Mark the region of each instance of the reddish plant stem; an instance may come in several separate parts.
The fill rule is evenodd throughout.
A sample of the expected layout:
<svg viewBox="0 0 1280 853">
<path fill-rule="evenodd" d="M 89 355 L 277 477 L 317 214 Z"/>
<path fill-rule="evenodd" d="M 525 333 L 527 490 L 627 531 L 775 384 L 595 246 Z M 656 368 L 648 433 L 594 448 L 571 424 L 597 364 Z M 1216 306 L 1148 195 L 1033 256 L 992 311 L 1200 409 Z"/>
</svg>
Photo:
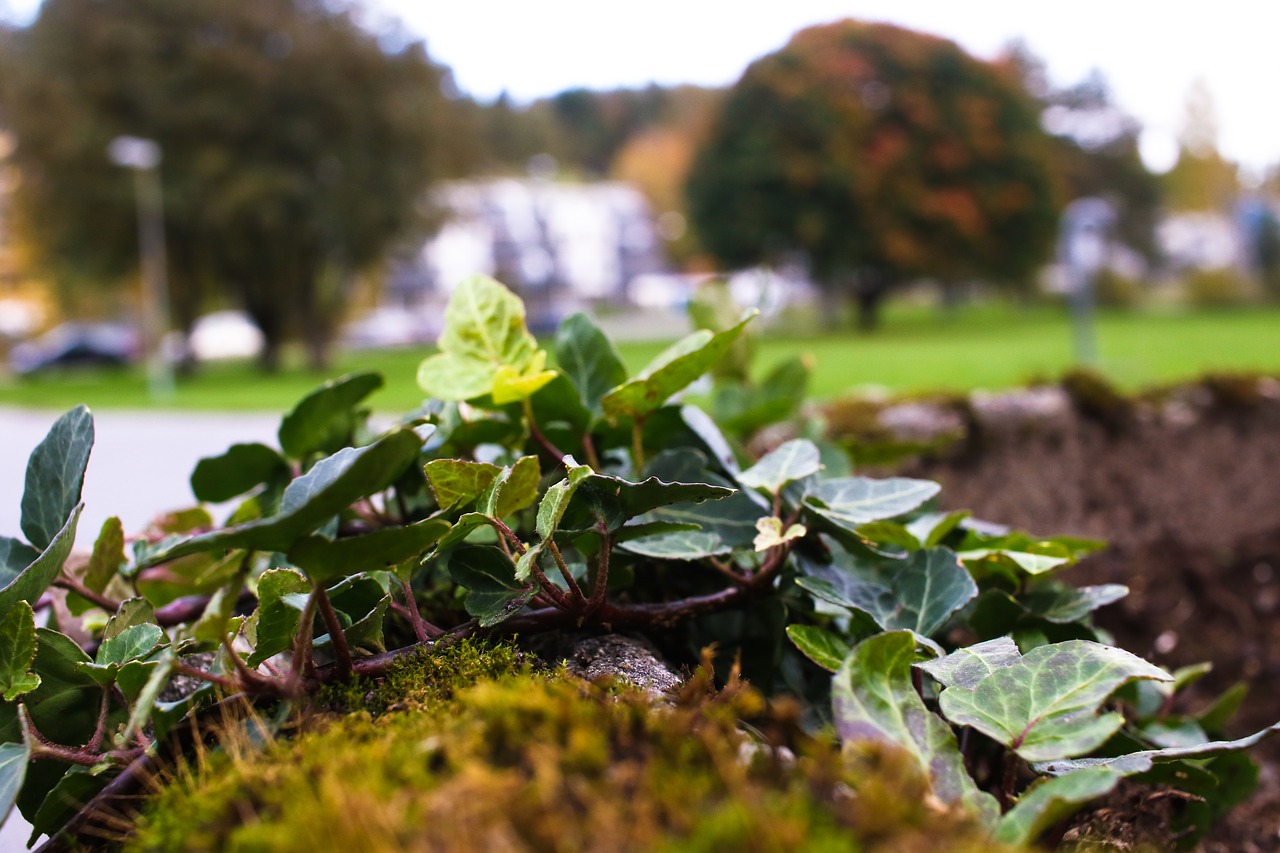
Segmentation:
<svg viewBox="0 0 1280 853">
<path fill-rule="evenodd" d="M 25 703 L 19 703 L 18 710 L 21 726 L 30 745 L 30 761 L 57 760 L 80 766 L 93 767 L 107 760 L 126 762 L 143 753 L 142 749 L 109 751 L 103 752 L 88 745 L 81 747 L 68 747 L 51 742 L 39 732 Z"/>
<path fill-rule="evenodd" d="M 541 446 L 544 451 L 554 459 L 560 467 L 564 467 L 565 453 L 557 448 L 540 430 L 533 412 L 530 398 L 524 398 L 523 407 L 527 424 L 531 437 Z"/>
<path fill-rule="evenodd" d="M 597 568 L 592 588 L 592 594 L 588 604 L 587 612 L 593 613 L 599 610 L 606 603 L 610 564 L 610 555 L 613 544 L 612 537 L 605 525 L 602 523 L 596 526 L 601 538 L 597 559 Z"/>
<path fill-rule="evenodd" d="M 579 585 L 570 572 L 560 551 L 553 538 L 545 540 L 548 547 L 564 580 L 569 588 L 572 598 L 579 604 L 585 603 L 586 599 Z"/>
<path fill-rule="evenodd" d="M 315 614 L 317 605 L 317 588 L 313 588 L 300 616 L 298 631 L 294 639 L 294 646 L 289 678 L 290 693 L 296 693 L 301 676 L 305 673 L 309 676 L 315 668 L 312 656 L 312 646 Z"/>
<path fill-rule="evenodd" d="M 214 684 L 229 692 L 236 692 L 239 688 L 239 684 L 230 678 L 198 668 L 179 661 L 175 665 L 176 671 L 189 677 L 206 681 Z"/>
<path fill-rule="evenodd" d="M 401 588 L 406 600 L 404 610 L 413 628 L 416 637 L 419 643 L 425 642 L 434 636 L 438 636 L 443 632 L 438 628 L 427 623 L 422 617 L 417 605 L 416 597 L 411 585 L 407 579 L 400 578 Z"/>
<path fill-rule="evenodd" d="M 281 684 L 275 679 L 264 676 L 249 667 L 233 647 L 229 640 L 224 637 L 223 646 L 239 678 L 239 686 L 232 682 L 231 691 L 235 692 L 239 689 L 250 695 L 284 695 L 287 691 L 287 687 Z"/>
<path fill-rule="evenodd" d="M 487 519 L 497 532 L 508 542 L 517 554 L 522 555 L 528 550 L 525 545 L 508 525 L 500 519 L 490 516 L 486 516 Z"/>
<path fill-rule="evenodd" d="M 64 573 L 55 580 L 53 585 L 74 593 L 84 598 L 96 606 L 101 608 L 113 614 L 119 609 L 120 603 L 100 593 L 94 591 L 85 586 L 81 581 Z"/>
<path fill-rule="evenodd" d="M 94 732 L 90 739 L 85 746 L 85 750 L 96 753 L 100 751 L 105 738 L 107 720 L 109 712 L 112 693 L 110 689 L 104 688 L 99 709 L 99 715 Z"/>
<path fill-rule="evenodd" d="M 582 443 L 587 462 L 593 470 L 600 472 L 602 467 L 589 429 L 582 435 Z"/>
<path fill-rule="evenodd" d="M 536 559 L 530 563 L 531 573 L 540 588 L 540 594 L 550 600 L 555 607 L 562 610 L 578 610 L 561 591 L 554 585 L 537 564 Z"/>
<path fill-rule="evenodd" d="M 354 672 L 352 657 L 343 630 L 326 592 L 318 583 L 315 587 L 318 609 L 327 627 L 335 653 L 339 675 L 342 680 L 349 678 Z"/>
</svg>

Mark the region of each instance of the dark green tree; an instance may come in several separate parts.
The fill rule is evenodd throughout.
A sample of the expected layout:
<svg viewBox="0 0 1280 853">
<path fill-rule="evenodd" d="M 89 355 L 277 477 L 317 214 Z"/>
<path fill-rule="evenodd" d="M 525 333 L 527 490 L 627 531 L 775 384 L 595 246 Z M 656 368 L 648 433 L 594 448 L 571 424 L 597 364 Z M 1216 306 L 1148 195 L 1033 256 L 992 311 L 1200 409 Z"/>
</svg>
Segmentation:
<svg viewBox="0 0 1280 853">
<path fill-rule="evenodd" d="M 265 368 L 277 366 L 282 342 L 294 335 L 304 340 L 312 366 L 322 366 L 353 275 L 377 263 L 394 240 L 420 221 L 415 207 L 429 181 L 454 169 L 467 144 L 451 127 L 455 122 L 448 72 L 430 61 L 422 45 L 362 30 L 343 4 L 315 0 L 46 0 L 35 23 L 15 34 L 8 58 L 5 113 L 18 142 L 14 157 L 23 177 L 16 198 L 29 237 L 45 263 L 66 277 L 116 285 L 130 273 L 138 255 L 130 177 L 106 159 L 108 142 L 121 133 L 155 139 L 163 149 L 162 175 L 175 326 L 186 330 L 204 304 L 214 299 L 245 307 L 266 336 Z"/>
<path fill-rule="evenodd" d="M 724 265 L 745 266 L 803 256 L 815 280 L 831 294 L 855 294 L 863 327 L 874 327 L 880 302 L 896 283 L 921 276 L 947 280 L 980 279 L 1011 286 L 1023 286 L 1052 251 L 1059 205 L 1050 164 L 1051 142 L 1039 125 L 1039 107 L 1023 87 L 1015 68 L 976 60 L 950 41 L 887 25 L 844 21 L 799 31 L 784 48 L 753 63 L 728 96 L 722 114 L 695 161 L 687 188 L 691 221 L 705 248 Z"/>
</svg>

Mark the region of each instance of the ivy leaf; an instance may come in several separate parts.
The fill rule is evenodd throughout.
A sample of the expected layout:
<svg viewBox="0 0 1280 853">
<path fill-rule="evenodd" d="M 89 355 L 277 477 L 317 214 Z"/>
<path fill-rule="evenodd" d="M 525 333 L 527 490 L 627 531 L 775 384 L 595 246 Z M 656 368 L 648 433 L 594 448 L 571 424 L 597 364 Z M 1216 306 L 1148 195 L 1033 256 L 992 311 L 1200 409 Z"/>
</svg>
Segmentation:
<svg viewBox="0 0 1280 853">
<path fill-rule="evenodd" d="M 506 364 L 499 366 L 493 377 L 491 394 L 494 405 L 503 405 L 527 399 L 558 376 L 557 371 L 545 369 L 546 361 L 546 351 L 539 349 L 523 369 L 518 369 Z"/>
<path fill-rule="evenodd" d="M 442 400 L 463 401 L 494 393 L 496 380 L 503 367 L 501 394 L 516 393 L 528 389 L 528 394 L 510 398 L 514 400 L 523 399 L 541 386 L 521 389 L 518 382 L 512 382 L 511 371 L 519 378 L 535 365 L 535 357 L 540 351 L 535 340 L 526 328 L 524 305 L 518 297 L 497 281 L 485 276 L 473 276 L 463 281 L 453 292 L 445 312 L 445 329 L 439 341 L 440 352 L 424 360 L 418 369 L 417 383 L 428 395 Z M 534 376 L 542 373 L 540 366 Z"/>
<path fill-rule="evenodd" d="M 924 547 L 935 547 L 964 520 L 971 516 L 971 512 L 963 511 L 924 513 L 912 521 L 905 525 L 908 532 Z"/>
<path fill-rule="evenodd" d="M 262 484 L 278 480 L 287 480 L 290 472 L 288 464 L 274 449 L 259 443 L 240 443 L 232 445 L 223 455 L 202 458 L 196 465 L 190 479 L 193 495 L 200 501 L 217 503 L 230 500 Z M 298 438 L 299 446 L 303 446 L 303 438 Z"/>
<path fill-rule="evenodd" d="M 1123 650 L 1084 640 L 1073 640 L 1034 648 L 1015 663 L 995 669 L 972 688 L 950 687 L 940 693 L 940 705 L 944 716 L 954 724 L 972 727 L 1014 750 L 1028 762 L 1044 762 L 1086 754 L 1102 745 L 1124 722 L 1119 712 L 1098 713 L 1098 706 L 1119 687 L 1135 679 L 1173 680 L 1165 671 Z"/>
<path fill-rule="evenodd" d="M 984 678 L 996 670 L 1016 663 L 1022 656 L 1014 640 L 1007 637 L 1001 637 L 957 650 L 943 657 L 920 663 L 916 665 L 945 687 L 957 687 L 971 690 Z"/>
<path fill-rule="evenodd" d="M 1026 576 L 1034 577 L 1046 574 L 1073 561 L 1069 556 L 1000 549 L 972 549 L 960 552 L 959 557 L 969 568 L 977 574 L 994 571 L 1016 579 Z"/>
<path fill-rule="evenodd" d="M 425 464 L 424 472 L 442 510 L 447 510 L 471 502 L 490 486 L 502 469 L 498 466 L 487 463 L 458 459 L 435 459 Z"/>
<path fill-rule="evenodd" d="M 103 641 L 109 640 L 117 636 L 126 630 L 137 625 L 155 622 L 154 608 L 150 602 L 141 597 L 135 597 L 122 601 L 116 612 L 109 619 L 103 630 Z"/>
<path fill-rule="evenodd" d="M 810 358 L 804 356 L 797 356 L 778 364 L 758 386 L 753 387 L 744 383 L 732 381 L 718 383 L 714 391 L 711 406 L 715 421 L 731 432 L 740 435 L 750 435 L 766 426 L 784 421 L 792 417 L 802 404 L 808 389 L 811 372 Z"/>
<path fill-rule="evenodd" d="M 737 479 L 744 487 L 757 489 L 771 495 L 777 495 L 788 483 L 802 479 L 817 473 L 821 468 L 819 450 L 813 442 L 805 439 L 795 439 L 784 443 L 760 459 L 755 465 L 738 475 Z"/>
<path fill-rule="evenodd" d="M 1012 809 L 999 818 L 994 833 L 995 840 L 1007 844 L 1020 846 L 1033 844 L 1042 833 L 1076 812 L 1082 806 L 1111 792 L 1122 778 L 1122 774 L 1106 767 L 1092 767 L 1054 778 L 1039 779 L 1024 792 Z"/>
<path fill-rule="evenodd" d="M 94 774 L 91 768 L 77 766 L 70 769 L 64 774 L 41 804 L 31 820 L 33 837 L 46 834 L 53 836 L 79 811 L 110 782 L 112 777 L 108 774 Z"/>
<path fill-rule="evenodd" d="M 863 477 L 843 477 L 819 481 L 804 500 L 811 510 L 844 530 L 855 533 L 860 525 L 901 515 L 915 509 L 938 493 L 940 486 L 932 481 L 904 478 L 875 479 Z"/>
<path fill-rule="evenodd" d="M 125 544 L 124 532 L 120 518 L 113 516 L 105 521 L 95 542 L 91 557 L 84 573 L 83 582 L 86 587 L 100 594 L 126 561 L 124 548 Z"/>
<path fill-rule="evenodd" d="M 64 527 L 80 500 L 84 475 L 94 440 L 94 422 L 87 407 L 79 406 L 61 416 L 29 457 L 21 506 L 21 528 L 28 541 L 39 550 L 47 550 Z"/>
<path fill-rule="evenodd" d="M 832 694 L 836 727 L 844 744 L 868 741 L 899 747 L 915 758 L 921 770 L 931 778 L 934 795 L 945 803 L 964 805 L 990 823 L 999 812 L 993 797 L 978 790 L 968 773 L 951 727 L 928 710 L 913 687 L 911 669 L 916 657 L 916 639 L 909 631 L 895 631 L 876 635 L 859 643 L 843 662 L 833 680 Z"/>
<path fill-rule="evenodd" d="M 807 530 L 802 524 L 793 524 L 783 532 L 782 519 L 775 517 L 763 517 L 757 520 L 756 525 L 758 533 L 753 541 L 755 551 L 763 552 L 792 540 L 801 538 L 806 535 Z"/>
<path fill-rule="evenodd" d="M 700 377 L 722 358 L 758 312 L 752 311 L 737 324 L 719 333 L 700 330 L 678 341 L 658 355 L 634 378 L 613 389 L 601 399 L 603 412 L 612 419 L 621 416 L 642 419 L 661 406 L 673 395 Z"/>
<path fill-rule="evenodd" d="M 832 632 L 815 626 L 805 625 L 791 625 L 786 628 L 787 636 L 802 653 L 819 666 L 831 672 L 836 672 L 849 654 L 851 648 L 845 640 Z"/>
<path fill-rule="evenodd" d="M 36 654 L 36 629 L 33 609 L 26 601 L 20 601 L 0 622 L 0 692 L 5 702 L 14 702 L 17 698 L 34 690 L 40 685 L 40 677 L 29 670 Z"/>
<path fill-rule="evenodd" d="M 604 413 L 600 402 L 606 394 L 627 380 L 628 374 L 625 366 L 613 345 L 588 315 L 579 312 L 572 315 L 560 324 L 555 337 L 554 349 L 557 365 L 574 385 L 585 408 L 598 418 Z"/>
<path fill-rule="evenodd" d="M 0 590 L 0 618 L 4 618 L 21 600 L 33 605 L 61 572 L 74 544 L 77 524 L 84 505 L 79 503 L 73 508 L 61 529 L 56 534 L 42 553 L 28 566 L 8 581 Z"/>
<path fill-rule="evenodd" d="M 249 666 L 256 666 L 275 655 L 291 649 L 300 618 L 300 610 L 291 604 L 288 597 L 296 595 L 301 596 L 311 592 L 311 585 L 303 575 L 291 569 L 272 569 L 263 573 L 258 582 L 257 592 L 259 601 L 257 610 L 246 626 L 246 635 L 252 635 L 254 650 L 248 659 Z"/>
<path fill-rule="evenodd" d="M 17 539 L 0 536 L 0 587 L 7 585 L 40 556 L 40 551 Z"/>
<path fill-rule="evenodd" d="M 536 531 L 544 541 L 550 538 L 558 528 L 574 494 L 580 485 L 595 473 L 590 466 L 577 464 L 572 457 L 565 457 L 566 478 L 548 488 L 539 505 L 536 522 Z"/>
<path fill-rule="evenodd" d="M 331 454 L 348 445 L 357 424 L 355 406 L 384 384 L 383 376 L 373 372 L 358 372 L 328 381 L 305 397 L 282 419 L 278 434 L 280 445 L 286 455 L 295 459 L 302 459 L 313 453 Z"/>
<path fill-rule="evenodd" d="M 517 460 L 512 466 L 502 469 L 482 495 L 479 510 L 492 518 L 501 519 L 532 505 L 538 499 L 538 487 L 541 476 L 540 465 L 537 456 L 524 456 Z"/>
<path fill-rule="evenodd" d="M 563 514 L 560 522 L 583 528 L 603 520 L 611 530 L 621 527 L 624 522 L 661 507 L 702 503 L 728 497 L 735 493 L 735 489 L 706 483 L 665 482 L 656 477 L 650 477 L 638 483 L 607 475 L 591 473 L 579 485 L 571 499 L 573 518 L 565 523 Z"/>
<path fill-rule="evenodd" d="M 318 462 L 304 475 L 292 481 L 283 494 L 280 512 L 276 515 L 188 538 L 147 556 L 140 568 L 198 552 L 233 548 L 285 552 L 302 536 L 317 529 L 359 499 L 385 489 L 416 459 L 422 438 L 411 430 L 400 429 L 390 433 L 372 444 L 358 448 L 347 447 Z"/>
<path fill-rule="evenodd" d="M 693 529 L 669 532 L 636 538 L 619 543 L 617 547 L 625 552 L 660 560 L 672 560 L 689 561 L 730 554 L 733 550 L 714 532 Z"/>
<path fill-rule="evenodd" d="M 1030 614 L 1055 624 L 1070 624 L 1084 620 L 1096 609 L 1124 598 L 1130 592 L 1127 586 L 1116 584 L 1107 584 L 1074 588 L 1064 584 L 1041 584 L 1016 599 Z"/>
<path fill-rule="evenodd" d="M 885 630 L 910 630 L 922 637 L 931 637 L 946 625 L 951 616 L 978 594 L 977 586 L 949 549 L 937 548 L 913 553 L 903 561 L 887 561 L 881 564 L 857 561 L 845 554 L 841 563 L 828 566 L 802 561 L 803 576 L 796 581 L 800 586 L 829 602 L 865 613 Z"/>
<path fill-rule="evenodd" d="M 463 515 L 454 523 L 446 535 L 439 541 L 433 554 L 441 552 L 460 544 L 465 541 L 472 532 L 481 527 L 493 525 L 493 520 L 487 515 L 477 512 L 471 512 Z"/>
<path fill-rule="evenodd" d="M 468 590 L 464 605 L 468 613 L 478 618 L 481 627 L 490 627 L 503 621 L 523 607 L 536 593 L 536 585 L 525 585 L 516 580 L 516 566 L 500 549 L 488 546 L 462 546 L 452 554 L 449 561 L 449 571 L 453 581 Z"/>
<path fill-rule="evenodd" d="M 298 540 L 288 551 L 288 561 L 304 571 L 309 578 L 318 583 L 326 583 L 338 578 L 376 570 L 387 570 L 426 551 L 449 532 L 451 525 L 442 519 L 430 518 L 409 525 L 385 528 L 361 535 L 333 540 L 317 535 L 307 535 Z"/>
<path fill-rule="evenodd" d="M 11 811 L 25 780 L 26 772 L 30 758 L 30 750 L 24 737 L 20 742 L 0 744 L 0 824 L 4 823 Z"/>
<path fill-rule="evenodd" d="M 1110 758 L 1085 758 L 1070 760 L 1054 760 L 1036 764 L 1034 768 L 1037 772 L 1053 775 L 1068 775 L 1087 768 L 1106 767 L 1127 776 L 1148 772 L 1156 764 L 1187 760 L 1201 760 L 1248 749 L 1280 732 L 1280 722 L 1250 735 L 1230 741 L 1214 741 L 1188 746 L 1182 746 L 1140 751 Z"/>
</svg>

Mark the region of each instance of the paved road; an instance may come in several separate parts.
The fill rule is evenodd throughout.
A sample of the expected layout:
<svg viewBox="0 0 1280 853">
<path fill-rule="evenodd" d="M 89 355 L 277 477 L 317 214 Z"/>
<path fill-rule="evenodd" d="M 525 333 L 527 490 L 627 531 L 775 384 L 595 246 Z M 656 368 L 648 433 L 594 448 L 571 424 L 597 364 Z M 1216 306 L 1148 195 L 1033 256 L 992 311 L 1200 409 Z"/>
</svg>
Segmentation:
<svg viewBox="0 0 1280 853">
<path fill-rule="evenodd" d="M 235 442 L 259 441 L 275 447 L 279 415 L 175 414 L 108 412 L 95 414 L 95 443 L 88 466 L 83 495 L 86 505 L 79 528 L 77 547 L 88 551 L 103 522 L 112 515 L 120 515 L 126 534 L 141 530 L 154 514 L 193 504 L 188 478 L 196 462 L 204 456 L 218 455 Z M 20 508 L 27 458 L 57 417 L 58 412 L 38 412 L 0 408 L 0 535 L 20 537 Z M 24 850 L 30 827 L 16 813 L 0 830 L 0 853 Z"/>
<path fill-rule="evenodd" d="M 193 505 L 188 479 L 196 462 L 202 457 L 220 454 L 235 442 L 259 441 L 275 447 L 279 416 L 274 414 L 203 414 L 109 412 L 95 413 L 95 441 L 86 475 L 83 495 L 86 506 L 79 526 L 78 547 L 88 549 L 106 517 L 120 515 L 126 534 L 140 531 L 157 512 Z M 20 536 L 20 508 L 27 458 L 59 414 L 0 408 L 0 535 Z"/>
</svg>

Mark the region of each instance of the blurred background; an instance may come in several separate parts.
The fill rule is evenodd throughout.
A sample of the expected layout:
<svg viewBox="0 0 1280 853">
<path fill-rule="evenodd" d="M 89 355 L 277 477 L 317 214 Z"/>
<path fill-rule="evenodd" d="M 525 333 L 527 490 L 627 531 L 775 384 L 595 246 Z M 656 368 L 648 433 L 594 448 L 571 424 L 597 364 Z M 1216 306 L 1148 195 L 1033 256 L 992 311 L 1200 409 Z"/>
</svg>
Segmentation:
<svg viewBox="0 0 1280 853">
<path fill-rule="evenodd" d="M 688 326 L 685 307 L 711 280 L 726 282 L 734 302 L 765 311 L 764 368 L 802 349 L 818 356 L 813 390 L 823 397 L 875 383 L 899 390 L 1012 385 L 1081 363 L 1099 366 L 1122 385 L 1139 386 L 1215 369 L 1275 370 L 1280 364 L 1280 118 L 1267 104 L 1280 59 L 1268 43 L 1280 11 L 1244 2 L 1216 3 L 1213 12 L 1145 3 L 849 2 L 802 0 L 744 14 L 736 4 L 654 2 L 623 11 L 577 1 L 472 5 L 319 0 L 9 0 L 0 14 L 0 402 L 275 409 L 321 374 L 367 364 L 393 376 L 383 406 L 413 405 L 412 366 L 433 344 L 450 291 L 471 273 L 492 274 L 523 295 L 536 334 L 583 308 L 635 343 L 623 356 L 638 364 Z"/>
</svg>

